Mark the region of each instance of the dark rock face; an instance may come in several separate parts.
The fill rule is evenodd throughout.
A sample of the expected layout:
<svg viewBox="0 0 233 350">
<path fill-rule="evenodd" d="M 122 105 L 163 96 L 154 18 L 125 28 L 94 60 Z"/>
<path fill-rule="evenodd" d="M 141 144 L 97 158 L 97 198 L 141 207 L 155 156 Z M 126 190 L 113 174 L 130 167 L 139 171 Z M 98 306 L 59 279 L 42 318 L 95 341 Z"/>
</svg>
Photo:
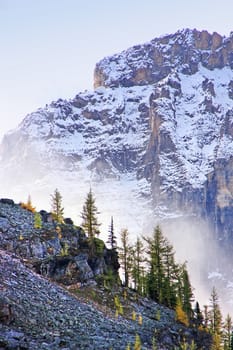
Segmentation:
<svg viewBox="0 0 233 350">
<path fill-rule="evenodd" d="M 6 299 L 8 298 L 0 297 L 0 323 L 7 325 L 9 325 L 13 320 L 12 310 L 12 306 L 8 300 Z"/>
</svg>

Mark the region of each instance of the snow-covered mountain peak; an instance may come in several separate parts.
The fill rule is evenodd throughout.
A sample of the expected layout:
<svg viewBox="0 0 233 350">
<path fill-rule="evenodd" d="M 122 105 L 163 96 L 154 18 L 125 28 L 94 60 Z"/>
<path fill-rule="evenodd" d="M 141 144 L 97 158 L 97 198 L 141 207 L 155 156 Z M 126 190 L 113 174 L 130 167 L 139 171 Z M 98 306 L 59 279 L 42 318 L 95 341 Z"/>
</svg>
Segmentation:
<svg viewBox="0 0 233 350">
<path fill-rule="evenodd" d="M 22 181 L 33 184 L 35 180 L 47 188 L 46 181 L 54 185 L 53 176 L 66 189 L 67 182 L 64 177 L 68 179 L 69 185 L 75 181 L 81 183 L 82 193 L 87 190 L 87 185 L 94 181 L 97 187 L 97 193 L 103 191 L 104 182 L 114 181 L 114 185 L 109 190 L 109 197 L 118 198 L 115 192 L 126 187 L 125 196 L 138 204 L 138 198 L 144 198 L 145 210 L 140 210 L 142 217 L 149 210 L 146 203 L 151 203 L 150 209 L 160 216 L 168 216 L 181 211 L 213 219 L 218 231 L 224 215 L 222 211 L 228 210 L 233 202 L 233 192 L 229 180 L 233 150 L 233 81 L 232 64 L 233 37 L 225 38 L 216 33 L 186 29 L 173 34 L 154 39 L 150 42 L 135 46 L 118 54 L 105 58 L 96 65 L 95 74 L 95 90 L 80 93 L 72 99 L 55 101 L 27 116 L 16 130 L 6 135 L 1 146 L 1 158 L 2 178 L 6 183 L 14 182 L 14 186 Z M 231 232 L 229 224 L 225 232 Z M 222 171 L 228 172 L 222 177 Z"/>
</svg>

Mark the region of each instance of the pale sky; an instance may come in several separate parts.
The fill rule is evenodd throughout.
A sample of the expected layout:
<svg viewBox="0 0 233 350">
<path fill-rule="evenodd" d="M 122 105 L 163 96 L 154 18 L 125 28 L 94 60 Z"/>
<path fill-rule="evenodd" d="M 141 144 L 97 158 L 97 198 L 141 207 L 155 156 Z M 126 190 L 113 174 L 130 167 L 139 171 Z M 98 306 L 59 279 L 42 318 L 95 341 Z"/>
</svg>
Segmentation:
<svg viewBox="0 0 233 350">
<path fill-rule="evenodd" d="M 233 0 L 91 0 L 0 0 L 0 135 L 0 139 L 6 131 L 17 126 L 25 115 L 50 102 L 59 98 L 72 98 L 80 91 L 92 89 L 95 63 L 104 57 L 121 51 L 133 45 L 145 42 L 167 33 L 173 33 L 180 29 L 187 28 L 206 29 L 211 33 L 215 31 L 222 35 L 228 36 L 233 29 Z"/>
</svg>

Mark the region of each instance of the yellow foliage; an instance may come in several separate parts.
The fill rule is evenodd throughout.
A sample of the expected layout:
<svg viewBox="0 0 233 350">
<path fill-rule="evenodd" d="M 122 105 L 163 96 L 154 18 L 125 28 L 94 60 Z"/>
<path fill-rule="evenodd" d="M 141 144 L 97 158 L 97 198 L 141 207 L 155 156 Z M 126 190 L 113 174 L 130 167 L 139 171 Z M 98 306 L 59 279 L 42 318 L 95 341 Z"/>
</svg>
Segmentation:
<svg viewBox="0 0 233 350">
<path fill-rule="evenodd" d="M 135 321 L 136 321 L 136 313 L 133 309 L 132 316 L 132 320 Z"/>
<path fill-rule="evenodd" d="M 24 238 L 22 234 L 19 235 L 19 240 L 23 240 Z"/>
<path fill-rule="evenodd" d="M 114 296 L 114 303 L 116 308 L 117 314 L 117 318 L 119 314 L 121 315 L 125 314 L 124 313 L 123 307 L 118 296 L 116 296 L 118 295 Z"/>
<path fill-rule="evenodd" d="M 141 350 L 141 342 L 140 338 L 138 334 L 136 334 L 135 342 L 134 346 L 134 350 Z"/>
<path fill-rule="evenodd" d="M 69 255 L 69 246 L 67 242 L 65 242 L 65 243 L 61 249 L 60 254 L 61 256 L 65 256 Z"/>
<path fill-rule="evenodd" d="M 187 314 L 185 312 L 182 307 L 181 302 L 179 299 L 176 306 L 176 317 L 177 321 L 183 323 L 185 326 L 189 326 L 189 322 Z"/>
<path fill-rule="evenodd" d="M 212 350 L 218 350 L 222 349 L 221 344 L 221 336 L 218 334 L 214 333 L 213 336 L 213 343 L 211 349 Z"/>
<path fill-rule="evenodd" d="M 143 319 L 141 315 L 139 315 L 138 318 L 138 324 L 141 325 L 142 325 Z"/>
<path fill-rule="evenodd" d="M 126 350 L 130 350 L 131 348 L 130 349 L 130 344 L 128 344 L 126 348 Z"/>
<path fill-rule="evenodd" d="M 56 230 L 57 234 L 59 239 L 62 239 L 62 232 L 60 227 L 58 226 L 57 225 Z"/>
<path fill-rule="evenodd" d="M 29 195 L 28 198 L 27 203 L 20 203 L 20 205 L 22 208 L 27 210 L 33 213 L 36 211 L 36 208 L 32 206 L 31 198 Z"/>
</svg>

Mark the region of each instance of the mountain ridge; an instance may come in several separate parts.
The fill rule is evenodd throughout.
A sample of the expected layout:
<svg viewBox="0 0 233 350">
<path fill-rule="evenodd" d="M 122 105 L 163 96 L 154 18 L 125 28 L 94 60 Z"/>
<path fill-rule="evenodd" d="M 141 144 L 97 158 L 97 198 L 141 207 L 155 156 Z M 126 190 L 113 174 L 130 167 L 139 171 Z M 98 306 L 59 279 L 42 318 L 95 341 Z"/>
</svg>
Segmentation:
<svg viewBox="0 0 233 350">
<path fill-rule="evenodd" d="M 114 213 L 118 227 L 130 226 L 134 232 L 146 231 L 148 223 L 184 215 L 206 220 L 210 226 L 214 237 L 227 247 L 232 240 L 233 234 L 231 220 L 233 213 L 232 161 L 233 143 L 232 127 L 233 123 L 233 84 L 232 61 L 233 36 L 223 37 L 216 33 L 210 34 L 206 31 L 183 30 L 153 40 L 147 44 L 138 45 L 97 63 L 95 71 L 95 90 L 81 93 L 70 100 L 59 100 L 27 116 L 15 131 L 8 133 L 1 144 L 1 168 L 0 177 L 6 188 L 7 196 L 14 187 L 14 195 L 22 192 L 22 187 L 35 198 L 42 197 L 41 193 L 52 192 L 55 180 L 62 193 L 66 194 L 68 202 L 75 203 L 90 184 L 95 188 L 95 192 L 102 211 L 110 216 Z"/>
</svg>

